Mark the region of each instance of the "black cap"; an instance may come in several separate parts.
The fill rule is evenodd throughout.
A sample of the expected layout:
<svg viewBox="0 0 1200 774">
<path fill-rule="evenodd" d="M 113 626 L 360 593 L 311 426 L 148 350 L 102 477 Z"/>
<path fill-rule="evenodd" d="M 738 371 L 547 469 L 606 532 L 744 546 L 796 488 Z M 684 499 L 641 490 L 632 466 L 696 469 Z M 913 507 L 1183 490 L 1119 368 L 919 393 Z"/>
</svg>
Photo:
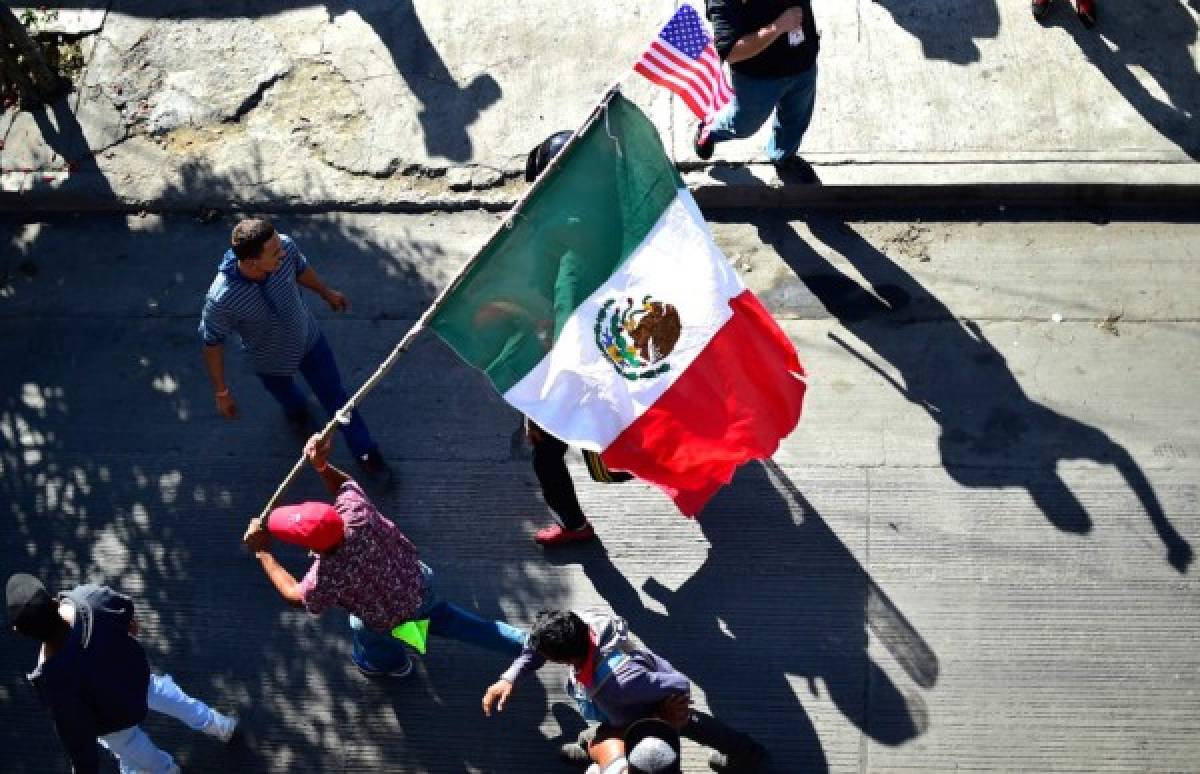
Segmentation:
<svg viewBox="0 0 1200 774">
<path fill-rule="evenodd" d="M 630 726 L 625 735 L 626 755 L 630 774 L 681 774 L 681 748 L 679 732 L 670 725 L 660 719 L 644 719 L 636 722 Z"/>
<path fill-rule="evenodd" d="M 542 172 L 573 136 L 573 131 L 563 130 L 553 134 L 548 137 L 528 154 L 525 172 L 525 182 L 533 182 Z"/>
<path fill-rule="evenodd" d="M 58 626 L 58 622 L 62 620 L 58 615 L 56 602 L 39 579 L 29 574 L 19 573 L 11 576 L 6 583 L 6 600 L 9 623 L 21 633 L 41 639 L 50 636 Z"/>
</svg>

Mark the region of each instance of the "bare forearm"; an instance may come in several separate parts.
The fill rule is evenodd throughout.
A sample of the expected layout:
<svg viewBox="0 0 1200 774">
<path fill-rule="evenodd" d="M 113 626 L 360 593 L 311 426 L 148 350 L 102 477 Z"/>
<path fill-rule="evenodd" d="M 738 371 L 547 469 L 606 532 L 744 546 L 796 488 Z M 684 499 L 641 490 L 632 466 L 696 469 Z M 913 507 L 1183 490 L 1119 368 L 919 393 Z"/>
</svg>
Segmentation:
<svg viewBox="0 0 1200 774">
<path fill-rule="evenodd" d="M 283 566 L 279 564 L 270 552 L 266 550 L 261 550 L 255 553 L 266 575 L 278 592 L 290 606 L 299 608 L 303 607 L 303 600 L 298 584 L 294 578 Z"/>
<path fill-rule="evenodd" d="M 219 345 L 204 345 L 203 354 L 206 369 L 215 393 L 227 392 L 228 388 L 225 381 L 224 373 L 223 346 Z"/>
<path fill-rule="evenodd" d="M 329 292 L 329 288 L 310 265 L 297 278 L 297 282 L 304 287 L 310 289 L 322 298 L 326 298 Z"/>
<path fill-rule="evenodd" d="M 727 60 L 731 64 L 749 59 L 761 53 L 778 39 L 783 32 L 777 23 L 772 23 L 754 32 L 745 35 L 738 39 L 731 50 Z"/>
</svg>

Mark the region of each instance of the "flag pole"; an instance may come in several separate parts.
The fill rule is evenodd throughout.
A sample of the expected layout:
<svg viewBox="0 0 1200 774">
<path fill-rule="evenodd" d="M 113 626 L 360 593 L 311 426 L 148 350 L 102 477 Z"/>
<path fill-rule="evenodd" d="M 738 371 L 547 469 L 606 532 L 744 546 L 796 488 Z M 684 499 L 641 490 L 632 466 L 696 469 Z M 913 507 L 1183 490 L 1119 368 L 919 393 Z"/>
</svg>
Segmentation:
<svg viewBox="0 0 1200 774">
<path fill-rule="evenodd" d="M 589 112 L 588 116 L 538 178 L 519 199 L 481 248 L 461 266 L 457 273 L 429 306 L 375 371 L 326 424 L 319 434 L 320 442 L 324 442 L 343 419 L 348 422 L 352 412 L 377 385 L 411 346 L 413 341 L 427 328 L 430 320 L 441 310 L 450 294 L 459 286 L 470 270 L 506 229 L 510 229 L 521 209 L 551 171 L 556 169 L 566 155 L 566 151 L 589 129 L 603 113 L 609 102 L 619 91 L 625 75 L 612 84 Z M 270 512 L 304 467 L 305 458 L 303 452 L 262 509 L 258 518 L 260 525 L 265 525 Z"/>
</svg>

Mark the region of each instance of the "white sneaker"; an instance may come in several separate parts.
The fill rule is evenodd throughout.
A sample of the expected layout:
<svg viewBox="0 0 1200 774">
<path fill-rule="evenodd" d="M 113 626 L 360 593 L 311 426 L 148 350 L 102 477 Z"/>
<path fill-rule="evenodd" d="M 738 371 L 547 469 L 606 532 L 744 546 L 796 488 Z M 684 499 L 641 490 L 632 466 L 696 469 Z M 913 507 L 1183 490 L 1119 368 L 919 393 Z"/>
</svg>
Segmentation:
<svg viewBox="0 0 1200 774">
<path fill-rule="evenodd" d="M 231 715 L 227 716 L 219 713 L 214 710 L 212 719 L 208 725 L 203 729 L 204 732 L 217 738 L 224 743 L 230 742 L 234 734 L 238 724 L 238 717 Z"/>
</svg>

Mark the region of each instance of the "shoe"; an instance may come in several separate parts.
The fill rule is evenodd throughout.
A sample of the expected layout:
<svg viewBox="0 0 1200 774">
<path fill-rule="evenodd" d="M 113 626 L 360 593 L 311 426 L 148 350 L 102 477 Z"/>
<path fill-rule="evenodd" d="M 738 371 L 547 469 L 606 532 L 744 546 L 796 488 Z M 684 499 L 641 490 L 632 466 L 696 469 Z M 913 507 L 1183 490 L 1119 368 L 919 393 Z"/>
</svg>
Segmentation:
<svg viewBox="0 0 1200 774">
<path fill-rule="evenodd" d="M 407 677 L 413 672 L 413 662 L 411 657 L 404 665 L 398 668 L 390 670 L 379 670 L 368 668 L 357 662 L 354 662 L 360 673 L 365 677 L 372 679 L 402 679 Z"/>
<path fill-rule="evenodd" d="M 557 523 L 536 532 L 534 538 L 537 543 L 545 547 L 557 546 L 575 542 L 587 541 L 595 539 L 596 535 L 592 526 L 588 524 L 578 529 L 567 529 Z"/>
<path fill-rule="evenodd" d="M 1032 0 L 1032 12 L 1035 19 L 1040 23 L 1044 22 L 1050 7 L 1051 0 Z"/>
<path fill-rule="evenodd" d="M 559 752 L 559 759 L 568 764 L 573 764 L 585 767 L 592 763 L 591 758 L 586 748 L 581 745 L 577 742 L 572 742 L 561 745 Z"/>
<path fill-rule="evenodd" d="M 782 184 L 812 184 L 820 182 L 810 164 L 799 156 L 792 156 L 772 163 Z"/>
<path fill-rule="evenodd" d="M 388 465 L 378 449 L 374 449 L 356 458 L 356 461 L 361 470 L 371 476 L 381 477 L 390 472 Z"/>
<path fill-rule="evenodd" d="M 708 161 L 712 157 L 716 143 L 709 137 L 706 126 L 703 122 L 697 125 L 693 146 L 695 154 L 702 160 Z"/>
<path fill-rule="evenodd" d="M 215 737 L 225 744 L 229 743 L 233 738 L 238 725 L 238 718 L 233 715 L 223 715 L 214 711 L 213 717 L 207 726 L 203 728 L 203 732 Z"/>
<path fill-rule="evenodd" d="M 1096 0 L 1077 0 L 1077 14 L 1082 23 L 1089 28 L 1093 27 L 1096 23 L 1098 10 Z"/>
<path fill-rule="evenodd" d="M 769 754 L 765 748 L 755 742 L 754 747 L 739 754 L 728 754 L 717 751 L 711 753 L 708 761 L 710 769 L 717 772 L 733 772 L 739 774 L 751 774 L 759 771 L 765 766 L 769 759 Z"/>
</svg>

